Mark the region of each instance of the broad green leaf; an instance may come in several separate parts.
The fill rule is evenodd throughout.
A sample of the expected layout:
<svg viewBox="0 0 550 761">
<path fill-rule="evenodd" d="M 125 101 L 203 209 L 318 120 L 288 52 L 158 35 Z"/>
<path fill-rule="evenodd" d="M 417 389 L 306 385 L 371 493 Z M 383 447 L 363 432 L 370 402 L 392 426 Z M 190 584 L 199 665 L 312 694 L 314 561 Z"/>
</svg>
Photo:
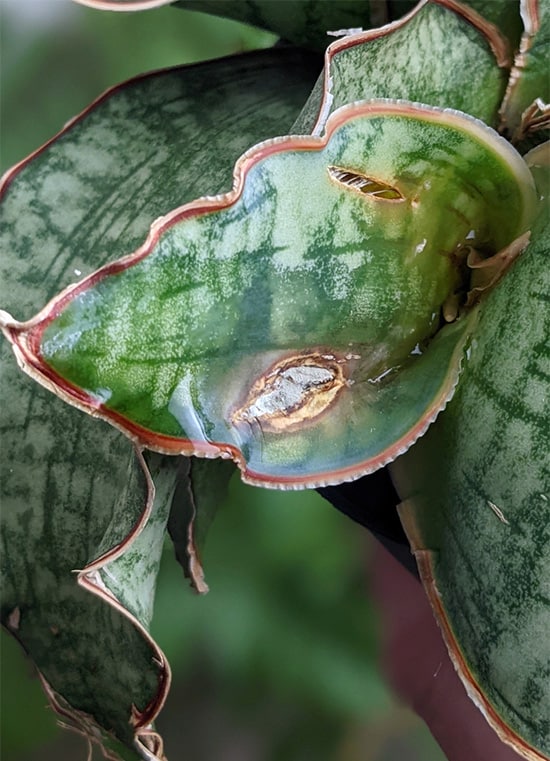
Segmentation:
<svg viewBox="0 0 550 761">
<path fill-rule="evenodd" d="M 503 129 L 510 135 L 514 143 L 520 143 L 529 137 L 534 138 L 539 142 L 547 140 L 550 127 L 550 83 L 548 53 L 550 42 L 550 3 L 546 0 L 521 0 L 521 8 L 524 30 L 519 50 L 515 59 L 501 112 Z"/>
<path fill-rule="evenodd" d="M 201 559 L 207 532 L 220 504 L 226 496 L 229 481 L 235 470 L 234 464 L 224 460 L 203 460 L 196 458 L 182 458 L 180 460 L 180 475 L 178 485 L 173 497 L 168 526 L 168 530 L 175 548 L 176 556 L 184 571 L 185 576 L 189 578 L 194 589 L 202 595 L 208 591 Z"/>
<path fill-rule="evenodd" d="M 468 691 L 497 732 L 526 759 L 546 759 L 550 754 L 550 601 L 550 466 L 547 448 L 550 436 L 550 344 L 550 269 L 550 223 L 548 190 L 544 190 L 544 208 L 532 231 L 531 245 L 485 302 L 455 398 L 422 440 L 392 465 L 392 473 L 403 501 L 400 511 L 426 588 L 452 657 Z"/>
<path fill-rule="evenodd" d="M 470 320 L 460 320 L 429 342 L 439 325 L 441 309 L 462 284 L 463 249 L 472 246 L 496 253 L 526 229 L 535 199 L 531 177 L 522 159 L 505 141 L 479 122 L 451 112 L 408 104 L 376 101 L 340 109 L 328 122 L 326 138 L 283 138 L 260 144 L 238 160 L 235 189 L 227 195 L 198 199 L 155 223 L 145 244 L 132 255 L 106 266 L 56 298 L 35 319 L 21 325 L 4 313 L 4 327 L 25 370 L 69 402 L 116 425 L 148 447 L 174 453 L 232 457 L 242 469 L 245 480 L 270 486 L 309 486 L 346 479 L 377 469 L 405 450 L 425 429 L 452 394 Z"/>
<path fill-rule="evenodd" d="M 12 365 L 4 369 L 3 380 L 7 389 L 2 434 L 4 452 L 9 453 L 3 474 L 2 521 L 0 536 L 2 547 L 2 623 L 13 633 L 38 666 L 49 695 L 67 721 L 84 731 L 96 723 L 131 747 L 135 734 L 148 726 L 155 713 L 154 704 L 163 698 L 167 673 L 162 653 L 144 634 L 142 627 L 147 625 L 160 549 L 152 541 L 146 567 L 137 575 L 132 568 L 123 570 L 115 559 L 107 568 L 87 571 L 90 562 L 97 566 L 103 549 L 116 552 L 146 517 L 148 486 L 143 469 L 123 438 L 66 409 L 41 393 L 33 394 Z M 116 569 L 116 582 L 141 601 L 124 616 L 112 604 L 106 605 L 100 598 L 110 597 L 110 566 Z M 166 508 L 162 518 L 156 510 L 145 531 L 150 540 L 163 541 Z M 16 390 L 22 391 L 24 409 L 18 408 Z M 128 723 L 133 715 L 136 720 L 135 728 Z"/>
<path fill-rule="evenodd" d="M 155 735 L 145 737 L 167 687 L 167 667 L 157 646 L 147 636 L 158 558 L 178 462 L 174 457 L 167 463 L 154 456 L 150 464 L 157 487 L 157 502 L 139 537 L 134 535 L 151 493 L 148 477 L 126 438 L 63 404 L 18 372 L 5 342 L 1 348 L 4 397 L 2 413 L 2 520 L 3 570 L 2 622 L 16 635 L 45 678 L 53 704 L 66 718 L 97 738 L 96 723 L 131 748 L 138 729 L 143 743 L 155 745 Z M 107 93 L 49 144 L 7 174 L 2 185 L 1 302 L 29 314 L 81 272 L 89 271 L 138 244 L 155 217 L 215 185 L 230 184 L 233 161 L 245 147 L 268 135 L 286 130 L 303 102 L 318 71 L 314 58 L 289 49 L 259 53 L 142 76 Z M 86 569 L 79 586 L 74 570 Z M 127 554 L 111 555 L 123 542 Z M 102 556 L 107 565 L 88 567 Z M 141 711 L 140 726 L 130 725 L 139 717 L 132 706 Z"/>
<path fill-rule="evenodd" d="M 498 124 L 498 111 L 506 86 L 509 61 L 508 45 L 496 27 L 486 22 L 464 5 L 446 0 L 436 0 L 432 2 L 421 2 L 408 16 L 385 27 L 351 35 L 333 43 L 326 52 L 324 73 L 318 82 L 293 129 L 297 132 L 322 133 L 330 113 L 347 103 L 374 98 L 404 99 L 430 105 L 459 110 L 481 119 L 492 126 Z M 476 87 L 464 86 L 473 76 L 476 82 Z"/>
</svg>

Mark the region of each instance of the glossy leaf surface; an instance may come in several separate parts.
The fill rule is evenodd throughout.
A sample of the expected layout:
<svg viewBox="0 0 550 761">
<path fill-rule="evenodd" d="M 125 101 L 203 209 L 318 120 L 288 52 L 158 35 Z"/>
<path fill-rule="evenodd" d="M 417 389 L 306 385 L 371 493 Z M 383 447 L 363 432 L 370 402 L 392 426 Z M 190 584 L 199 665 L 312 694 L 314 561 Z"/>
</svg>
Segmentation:
<svg viewBox="0 0 550 761">
<path fill-rule="evenodd" d="M 401 516 L 414 549 L 424 582 L 456 666 L 468 690 L 498 733 L 528 760 L 550 757 L 550 599 L 547 591 L 550 578 L 550 470 L 548 443 L 550 436 L 550 356 L 549 351 L 550 233 L 547 183 L 541 217 L 532 230 L 532 243 L 484 305 L 457 393 L 451 403 L 422 440 L 391 468 L 402 499 Z"/>
<path fill-rule="evenodd" d="M 113 422 L 146 446 L 174 453 L 232 456 L 248 481 L 276 486 L 302 486 L 342 480 L 379 468 L 409 446 L 425 429 L 453 392 L 468 324 L 465 319 L 442 331 L 426 352 L 426 343 L 438 328 L 441 307 L 460 284 L 461 251 L 466 244 L 496 252 L 526 228 L 534 199 L 530 175 L 519 155 L 481 123 L 447 112 L 404 104 L 374 103 L 344 108 L 333 116 L 326 138 L 288 138 L 262 144 L 245 155 L 238 164 L 236 189 L 226 196 L 203 199 L 183 207 L 153 227 L 147 243 L 132 256 L 108 266 L 60 296 L 27 326 L 7 323 L 6 331 L 27 369 L 74 404 Z"/>
<path fill-rule="evenodd" d="M 71 408 L 20 374 L 6 342 L 2 342 L 2 523 L 2 622 L 19 640 L 45 678 L 54 705 L 67 720 L 97 738 L 96 723 L 130 747 L 136 732 L 142 736 L 141 751 L 156 741 L 147 728 L 161 704 L 168 685 L 168 670 L 162 654 L 146 634 L 151 614 L 158 562 L 174 483 L 182 478 L 176 458 L 149 460 L 158 495 L 149 520 L 145 511 L 152 494 L 146 471 L 124 436 Z M 229 186 L 234 160 L 245 147 L 272 133 L 284 132 L 293 120 L 317 73 L 316 59 L 288 49 L 283 52 L 270 51 L 143 76 L 109 92 L 50 144 L 7 174 L 2 188 L 1 277 L 2 303 L 31 314 L 82 271 L 89 272 L 143 239 L 152 220 L 164 211 L 207 190 L 211 182 Z M 201 121 L 200 135 L 211 147 L 206 165 L 191 145 Z M 79 586 L 74 570 L 86 570 Z M 262 116 L 256 113 L 256 102 L 262 103 Z M 99 557 L 110 563 L 98 569 Z M 274 83 L 274 91 L 266 89 L 266 80 Z M 154 180 L 157 171 L 164 181 Z"/>
</svg>

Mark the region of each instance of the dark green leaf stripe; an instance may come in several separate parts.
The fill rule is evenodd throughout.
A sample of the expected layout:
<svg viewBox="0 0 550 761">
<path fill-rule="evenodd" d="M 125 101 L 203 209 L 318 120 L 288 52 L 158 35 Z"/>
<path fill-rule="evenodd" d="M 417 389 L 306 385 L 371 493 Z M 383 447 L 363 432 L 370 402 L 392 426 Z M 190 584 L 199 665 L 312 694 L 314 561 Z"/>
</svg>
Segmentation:
<svg viewBox="0 0 550 761">
<path fill-rule="evenodd" d="M 494 127 L 498 122 L 498 111 L 507 83 L 507 69 L 503 67 L 510 63 L 507 43 L 496 28 L 474 15 L 458 3 L 439 0 L 420 4 L 406 17 L 386 27 L 352 35 L 333 43 L 326 52 L 324 74 L 311 95 L 294 127 L 294 131 L 321 134 L 330 113 L 346 103 L 373 98 L 396 98 L 447 108 L 453 108 L 477 117 Z M 476 88 L 464 86 L 475 71 Z"/>
<path fill-rule="evenodd" d="M 143 471 L 125 437 L 60 402 L 19 372 L 6 343 L 2 345 L 3 400 L 0 432 L 3 449 L 1 468 L 2 620 L 22 644 L 47 681 L 58 708 L 63 706 L 64 718 L 91 732 L 93 721 L 132 748 L 135 734 L 129 719 L 150 722 L 166 689 L 167 670 L 162 655 L 145 634 L 151 614 L 157 570 L 176 462 L 148 462 L 157 488 L 157 502 L 139 538 L 131 536 L 143 513 L 148 491 Z M 108 93 L 58 137 L 7 175 L 3 183 L 0 270 L 1 303 L 28 317 L 63 286 L 141 243 L 155 217 L 204 192 L 230 186 L 233 162 L 246 147 L 270 135 L 287 131 L 319 71 L 315 58 L 289 49 L 265 52 L 142 76 Z M 127 542 L 129 534 L 134 541 L 105 566 L 82 578 L 114 594 L 110 604 L 78 586 L 75 572 Z"/>
<path fill-rule="evenodd" d="M 522 232 L 535 199 L 530 175 L 520 157 L 487 127 L 457 115 L 410 104 L 372 103 L 335 112 L 326 139 L 290 139 L 258 146 L 239 161 L 237 190 L 225 197 L 201 200 L 176 211 L 152 229 L 148 244 L 129 259 L 109 266 L 57 300 L 20 340 L 17 327 L 8 330 L 29 369 L 77 404 L 111 420 L 150 447 L 180 453 L 232 453 L 250 481 L 275 485 L 311 485 L 346 478 L 380 467 L 418 437 L 452 392 L 467 324 L 464 320 L 446 331 L 425 353 L 425 343 L 437 328 L 442 304 L 460 283 L 453 257 L 467 243 L 495 252 Z M 254 389 L 254 378 L 274 378 L 274 363 L 295 358 L 289 374 L 305 378 L 301 358 L 314 356 L 340 367 L 340 390 L 310 416 L 295 421 L 309 386 L 299 392 L 297 381 L 283 381 L 257 403 L 271 408 L 266 419 L 254 404 L 248 418 L 237 415 Z M 359 191 L 336 178 L 330 167 L 348 168 L 398 191 L 399 198 L 390 200 Z"/>
<path fill-rule="evenodd" d="M 550 405 L 550 311 L 547 297 L 550 290 L 550 273 L 548 265 L 550 230 L 546 196 L 540 222 L 533 228 L 531 245 L 485 303 L 456 396 L 425 437 L 392 467 L 404 501 L 401 514 L 413 543 L 434 605 L 442 621 L 452 653 L 465 680 L 497 731 L 526 758 L 541 759 L 550 756 L 550 548 Z"/>
</svg>

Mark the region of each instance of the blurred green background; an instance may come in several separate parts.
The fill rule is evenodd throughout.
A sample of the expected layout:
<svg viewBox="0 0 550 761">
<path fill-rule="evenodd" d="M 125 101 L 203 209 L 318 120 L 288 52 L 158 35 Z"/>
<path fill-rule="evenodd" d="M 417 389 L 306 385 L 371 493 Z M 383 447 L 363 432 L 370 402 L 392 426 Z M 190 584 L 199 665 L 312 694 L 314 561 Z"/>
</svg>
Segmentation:
<svg viewBox="0 0 550 761">
<path fill-rule="evenodd" d="M 211 531 L 204 561 L 211 593 L 203 599 L 193 596 L 167 544 L 160 578 L 153 633 L 171 663 L 175 679 L 169 700 L 158 722 L 170 761 L 394 761 L 441 761 L 444 757 L 421 722 L 392 698 L 377 665 L 378 620 L 365 588 L 371 542 L 366 533 L 335 511 L 315 493 L 277 493 L 246 487 L 234 478 L 227 503 L 223 505 Z M 40 145 L 107 87 L 142 71 L 219 56 L 273 44 L 273 36 L 235 23 L 170 8 L 132 14 L 101 13 L 63 0 L 1 0 L 0 32 L 2 53 L 0 163 L 3 171 Z M 1 761 L 85 761 L 87 748 L 81 738 L 59 730 L 33 671 L 10 636 L 2 632 L 1 665 Z"/>
</svg>

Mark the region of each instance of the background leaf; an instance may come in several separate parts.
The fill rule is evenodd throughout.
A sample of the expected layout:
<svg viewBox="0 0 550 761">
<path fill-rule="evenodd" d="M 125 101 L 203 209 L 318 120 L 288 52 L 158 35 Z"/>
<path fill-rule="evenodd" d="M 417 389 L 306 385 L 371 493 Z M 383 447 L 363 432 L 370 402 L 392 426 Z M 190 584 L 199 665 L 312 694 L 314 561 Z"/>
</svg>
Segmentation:
<svg viewBox="0 0 550 761">
<path fill-rule="evenodd" d="M 550 753 L 550 642 L 546 634 L 550 629 L 550 601 L 547 593 L 550 576 L 550 472 L 548 459 L 550 371 L 548 345 L 550 326 L 548 257 L 550 253 L 550 218 L 547 213 L 548 186 L 546 181 L 542 213 L 532 232 L 532 243 L 483 305 L 481 318 L 457 394 L 428 434 L 391 468 L 402 499 L 401 515 L 418 561 L 421 574 L 459 674 L 497 732 L 527 758 L 546 758 Z"/>
<path fill-rule="evenodd" d="M 496 29 L 487 31 L 481 22 L 477 27 L 470 21 L 466 6 L 462 12 L 454 6 L 449 8 L 444 1 L 421 5 L 408 17 L 385 28 L 383 34 L 377 29 L 347 37 L 333 44 L 327 52 L 325 68 L 293 129 L 298 132 L 322 133 L 330 113 L 346 103 L 373 98 L 403 99 L 435 106 L 460 110 L 495 126 L 498 121 L 498 110 L 505 90 L 508 71 L 503 66 L 507 61 L 506 43 Z M 463 86 L 474 70 L 478 86 L 473 88 Z M 443 48 L 446 52 L 443 57 L 440 52 Z"/>
<path fill-rule="evenodd" d="M 32 311 L 46 297 L 73 278 L 75 269 L 93 268 L 143 236 L 153 218 L 172 203 L 172 193 L 195 192 L 202 181 L 228 182 L 235 154 L 265 134 L 259 130 L 282 131 L 293 118 L 316 73 L 315 65 L 301 53 L 284 56 L 289 68 L 279 67 L 283 53 L 267 51 L 235 65 L 225 62 L 151 75 L 113 92 L 32 160 L 8 176 L 4 185 L 2 247 L 12 255 L 2 259 L 2 302 L 21 312 Z M 4 359 L 3 380 L 12 400 L 6 405 L 2 431 L 10 456 L 3 459 L 5 495 L 2 532 L 8 577 L 2 607 L 3 619 L 45 674 L 53 690 L 63 694 L 73 707 L 91 715 L 129 745 L 134 734 L 129 724 L 132 703 L 147 714 L 159 696 L 159 653 L 127 617 L 76 586 L 73 570 L 88 563 L 128 534 L 143 511 L 147 490 L 143 474 L 127 442 L 121 436 L 50 398 L 20 375 L 11 359 Z M 111 562 L 108 583 L 147 625 L 166 514 L 155 512 L 142 541 L 157 544 L 145 558 L 138 542 L 129 558 Z M 189 175 L 187 166 L 172 159 L 178 144 L 189 150 L 189 133 L 196 134 L 198 114 L 208 107 L 209 119 L 200 132 L 205 140 L 208 134 L 210 176 L 199 159 Z M 157 171 L 172 170 L 161 184 L 150 180 L 147 158 Z M 267 96 L 263 77 L 272 75 L 280 87 Z M 264 113 L 260 118 L 254 96 L 261 84 Z M 199 92 L 203 96 L 194 113 L 188 104 Z M 79 238 L 88 240 L 86 259 L 81 257 Z M 171 102 L 160 115 L 158 106 L 168 98 Z M 231 102 L 229 122 L 222 117 Z M 247 128 L 242 127 L 238 115 L 245 116 Z M 142 139 L 139 155 L 135 148 L 138 137 Z M 292 71 L 291 84 L 283 88 Z M 169 501 L 169 487 L 162 496 Z"/>
</svg>

